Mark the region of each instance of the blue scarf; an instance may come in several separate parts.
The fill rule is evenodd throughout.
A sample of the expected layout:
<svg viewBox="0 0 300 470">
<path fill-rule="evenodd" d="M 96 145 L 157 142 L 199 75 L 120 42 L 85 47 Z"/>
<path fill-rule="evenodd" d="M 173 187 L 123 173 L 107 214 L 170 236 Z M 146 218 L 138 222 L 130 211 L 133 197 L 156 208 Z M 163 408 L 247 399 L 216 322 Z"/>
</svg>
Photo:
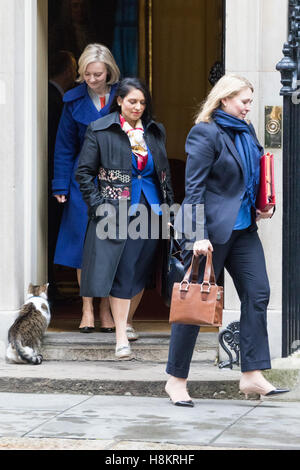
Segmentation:
<svg viewBox="0 0 300 470">
<path fill-rule="evenodd" d="M 219 109 L 214 112 L 213 117 L 216 123 L 222 127 L 229 135 L 233 140 L 236 148 L 241 158 L 244 168 L 246 192 L 245 196 L 247 195 L 251 203 L 255 208 L 255 201 L 256 199 L 260 176 L 260 164 L 261 152 L 251 133 L 251 130 L 246 122 L 227 113 Z"/>
</svg>

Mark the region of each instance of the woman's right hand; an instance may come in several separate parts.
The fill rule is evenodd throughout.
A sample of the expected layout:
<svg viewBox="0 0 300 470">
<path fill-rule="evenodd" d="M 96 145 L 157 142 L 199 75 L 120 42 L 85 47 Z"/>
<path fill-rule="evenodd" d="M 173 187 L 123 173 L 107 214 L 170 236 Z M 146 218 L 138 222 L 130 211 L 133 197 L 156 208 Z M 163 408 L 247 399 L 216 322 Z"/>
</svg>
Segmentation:
<svg viewBox="0 0 300 470">
<path fill-rule="evenodd" d="M 64 203 L 68 200 L 67 199 L 65 195 L 56 195 L 58 194 L 54 195 L 54 196 L 57 200 L 60 203 Z"/>
<path fill-rule="evenodd" d="M 209 251 L 213 252 L 213 247 L 210 241 L 206 239 L 202 240 L 200 240 L 195 242 L 193 246 L 193 254 L 196 256 L 202 255 L 206 256 L 208 252 Z"/>
</svg>

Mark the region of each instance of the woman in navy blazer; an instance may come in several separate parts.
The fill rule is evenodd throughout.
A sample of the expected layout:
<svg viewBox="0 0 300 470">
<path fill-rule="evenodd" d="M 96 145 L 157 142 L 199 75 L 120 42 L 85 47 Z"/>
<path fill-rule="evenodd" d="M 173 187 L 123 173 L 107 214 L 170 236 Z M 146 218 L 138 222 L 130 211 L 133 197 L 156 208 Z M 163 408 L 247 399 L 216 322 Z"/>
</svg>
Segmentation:
<svg viewBox="0 0 300 470">
<path fill-rule="evenodd" d="M 264 378 L 260 370 L 271 368 L 267 330 L 266 315 L 269 298 L 269 284 L 266 269 L 263 249 L 257 233 L 256 221 L 262 218 L 270 218 L 274 211 L 262 212 L 256 209 L 255 202 L 259 184 L 260 170 L 260 160 L 263 150 L 256 137 L 253 126 L 244 120 L 251 107 L 253 96 L 253 86 L 247 79 L 234 75 L 223 76 L 211 91 L 196 120 L 196 125 L 191 129 L 186 142 L 187 161 L 186 172 L 186 195 L 181 208 L 184 212 L 188 206 L 192 209 L 192 220 L 197 236 L 192 239 L 192 233 L 188 233 L 187 227 L 176 227 L 183 233 L 182 244 L 185 269 L 189 267 L 193 255 L 198 256 L 213 252 L 213 260 L 216 277 L 226 268 L 233 280 L 241 302 L 240 335 L 241 371 L 240 390 L 246 394 L 254 392 L 263 395 L 271 395 L 289 391 L 277 389 Z M 187 379 L 194 347 L 199 330 L 198 326 L 178 324 L 172 324 L 167 372 L 170 376 L 166 385 L 166 391 L 175 405 L 182 406 L 195 406 L 187 390 Z M 200 205 L 204 206 L 203 219 L 197 217 L 195 208 Z M 199 282 L 203 282 L 203 261 L 199 271 Z"/>
<path fill-rule="evenodd" d="M 90 123 L 108 114 L 113 99 L 120 74 L 118 67 L 111 53 L 105 46 L 98 44 L 90 44 L 84 50 L 79 60 L 79 79 L 80 85 L 65 93 L 63 100 L 64 106 L 57 134 L 54 161 L 54 178 L 52 182 L 52 191 L 59 203 L 65 204 L 53 263 L 76 268 L 79 285 L 80 283 L 83 247 L 88 218 L 86 205 L 83 200 L 78 184 L 75 179 L 75 174 L 78 164 L 79 154 L 82 147 L 87 127 Z M 80 331 L 86 334 L 94 330 L 93 298 L 83 297 L 83 314 L 80 326 Z M 112 318 L 110 314 L 108 299 L 102 299 L 100 306 L 100 315 L 102 326 L 101 331 L 108 332 L 114 331 Z"/>
</svg>

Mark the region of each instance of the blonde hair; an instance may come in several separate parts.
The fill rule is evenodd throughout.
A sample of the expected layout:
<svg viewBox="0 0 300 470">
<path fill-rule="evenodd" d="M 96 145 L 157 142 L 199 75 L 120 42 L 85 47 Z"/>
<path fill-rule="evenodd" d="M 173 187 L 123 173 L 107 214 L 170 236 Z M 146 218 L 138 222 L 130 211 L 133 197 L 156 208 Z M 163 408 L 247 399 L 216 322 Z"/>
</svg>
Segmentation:
<svg viewBox="0 0 300 470">
<path fill-rule="evenodd" d="M 246 88 L 250 88 L 254 93 L 254 88 L 252 84 L 245 78 L 238 75 L 231 74 L 227 74 L 222 77 L 216 84 L 212 89 L 204 102 L 201 106 L 199 111 L 196 116 L 195 123 L 197 124 L 201 122 L 210 122 L 212 119 L 212 115 L 215 110 L 220 107 L 222 99 L 229 98 L 233 97 Z"/>
<path fill-rule="evenodd" d="M 78 69 L 79 77 L 76 82 L 83 83 L 84 81 L 84 75 L 87 67 L 90 63 L 95 62 L 101 62 L 105 64 L 107 68 L 108 73 L 108 77 L 107 84 L 112 85 L 118 82 L 120 77 L 120 71 L 110 50 L 105 46 L 101 44 L 89 44 L 84 50 L 79 59 L 78 64 Z"/>
</svg>

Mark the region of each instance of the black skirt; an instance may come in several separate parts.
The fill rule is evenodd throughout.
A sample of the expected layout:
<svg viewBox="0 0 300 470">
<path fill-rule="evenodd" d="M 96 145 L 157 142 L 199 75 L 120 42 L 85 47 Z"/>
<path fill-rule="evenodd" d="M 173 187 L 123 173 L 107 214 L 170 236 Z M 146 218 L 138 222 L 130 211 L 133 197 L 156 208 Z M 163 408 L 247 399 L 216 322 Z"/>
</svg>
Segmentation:
<svg viewBox="0 0 300 470">
<path fill-rule="evenodd" d="M 127 238 L 125 246 L 117 268 L 110 295 L 117 298 L 130 299 L 137 295 L 140 291 L 144 289 L 155 268 L 155 261 L 160 239 L 151 239 L 151 209 L 142 192 L 140 204 L 144 204 L 147 208 L 148 216 L 148 238 L 146 239 L 139 238 L 137 239 Z M 130 222 L 134 220 L 137 216 L 135 215 L 130 218 Z M 155 220 L 159 219 L 157 216 Z"/>
</svg>

